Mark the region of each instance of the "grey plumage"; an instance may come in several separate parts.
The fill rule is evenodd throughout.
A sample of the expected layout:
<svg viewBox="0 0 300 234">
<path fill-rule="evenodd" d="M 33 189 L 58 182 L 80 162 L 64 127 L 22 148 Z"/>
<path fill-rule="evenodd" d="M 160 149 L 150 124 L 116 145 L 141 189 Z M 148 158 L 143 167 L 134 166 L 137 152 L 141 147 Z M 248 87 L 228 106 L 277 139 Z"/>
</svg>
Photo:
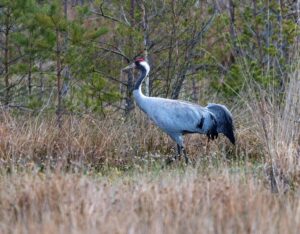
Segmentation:
<svg viewBox="0 0 300 234">
<path fill-rule="evenodd" d="M 134 64 L 127 67 L 126 69 L 135 67 L 140 70 L 141 74 L 137 81 L 133 92 L 135 100 L 140 109 L 160 128 L 170 136 L 177 144 L 179 156 L 183 150 L 186 162 L 189 162 L 184 149 L 183 136 L 184 134 L 193 133 L 206 134 L 208 138 L 213 140 L 218 137 L 218 133 L 222 133 L 229 138 L 234 145 L 235 141 L 233 131 L 232 116 L 226 107 L 218 104 L 210 104 L 206 107 L 202 107 L 198 105 L 189 102 L 169 99 L 156 97 L 148 97 L 144 95 L 141 90 L 141 86 L 144 79 L 148 74 L 150 70 L 148 63 L 143 59 L 137 59 Z"/>
<path fill-rule="evenodd" d="M 215 115 L 217 122 L 217 129 L 218 133 L 222 133 L 230 140 L 232 144 L 235 144 L 235 139 L 233 130 L 234 130 L 233 122 L 232 120 L 232 116 L 229 110 L 223 105 L 211 103 L 209 103 L 206 108 Z"/>
</svg>

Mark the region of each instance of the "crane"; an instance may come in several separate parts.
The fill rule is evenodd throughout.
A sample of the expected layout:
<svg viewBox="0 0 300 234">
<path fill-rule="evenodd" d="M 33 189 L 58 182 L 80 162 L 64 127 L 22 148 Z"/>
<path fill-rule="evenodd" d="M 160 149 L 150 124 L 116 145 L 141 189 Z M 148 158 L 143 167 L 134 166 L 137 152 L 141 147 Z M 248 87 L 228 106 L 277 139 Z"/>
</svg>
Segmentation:
<svg viewBox="0 0 300 234">
<path fill-rule="evenodd" d="M 209 140 L 213 140 L 218 137 L 218 133 L 222 133 L 229 139 L 232 144 L 235 144 L 234 128 L 233 125 L 232 116 L 230 112 L 224 105 L 211 103 L 205 107 L 192 103 L 184 101 L 157 97 L 151 97 L 145 96 L 142 92 L 142 82 L 146 78 L 150 71 L 150 65 L 142 58 L 137 58 L 132 64 L 123 69 L 124 71 L 135 68 L 140 71 L 140 75 L 135 84 L 133 94 L 136 102 L 139 107 L 157 126 L 171 137 L 177 144 L 177 154 L 174 159 L 176 160 L 183 152 L 185 159 L 185 163 L 189 162 L 184 145 L 183 135 L 197 133 L 202 134 L 206 134 Z"/>
</svg>

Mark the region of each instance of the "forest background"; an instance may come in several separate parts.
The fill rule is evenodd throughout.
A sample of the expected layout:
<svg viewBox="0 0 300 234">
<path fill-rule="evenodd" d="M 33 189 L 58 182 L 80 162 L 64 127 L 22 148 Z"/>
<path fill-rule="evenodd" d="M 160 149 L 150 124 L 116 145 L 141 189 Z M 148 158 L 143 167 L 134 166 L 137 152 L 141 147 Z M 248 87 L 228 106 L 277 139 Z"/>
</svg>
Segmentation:
<svg viewBox="0 0 300 234">
<path fill-rule="evenodd" d="M 245 76 L 249 76 L 263 87 L 273 85 L 281 94 L 284 90 L 298 34 L 298 5 L 293 1 L 151 1 L 35 1 L 31 0 L 15 1 L 1 1 L 1 64 L 1 102 L 3 107 L 39 113 L 75 114 L 96 113 L 107 115 L 115 111 L 127 114 L 133 109 L 132 87 L 134 82 L 133 74 L 125 75 L 120 73 L 121 69 L 129 63 L 137 56 L 147 57 L 152 68 L 149 81 L 146 85 L 146 93 L 153 96 L 160 96 L 176 99 L 180 98 L 204 104 L 209 101 L 220 100 L 229 105 L 245 90 Z"/>
</svg>

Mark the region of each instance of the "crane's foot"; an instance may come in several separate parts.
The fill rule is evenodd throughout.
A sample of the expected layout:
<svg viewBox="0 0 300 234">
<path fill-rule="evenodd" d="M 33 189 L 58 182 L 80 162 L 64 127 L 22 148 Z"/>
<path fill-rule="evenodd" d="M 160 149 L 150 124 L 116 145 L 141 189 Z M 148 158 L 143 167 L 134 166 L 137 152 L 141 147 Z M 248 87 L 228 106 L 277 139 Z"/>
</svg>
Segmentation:
<svg viewBox="0 0 300 234">
<path fill-rule="evenodd" d="M 182 147 L 183 155 L 184 153 L 185 162 L 186 164 L 190 164 L 191 162 L 191 161 L 187 155 L 186 151 L 184 147 Z"/>
<path fill-rule="evenodd" d="M 186 165 L 187 163 L 188 165 L 191 161 L 188 157 L 186 151 L 184 147 L 179 145 L 178 143 L 177 145 L 177 153 L 174 157 L 170 157 L 165 160 L 165 165 L 167 166 L 174 162 L 180 161 L 181 157 L 181 153 L 183 152 L 184 157 Z"/>
<path fill-rule="evenodd" d="M 191 161 L 186 155 L 185 160 L 186 165 L 187 165 L 191 163 Z"/>
</svg>

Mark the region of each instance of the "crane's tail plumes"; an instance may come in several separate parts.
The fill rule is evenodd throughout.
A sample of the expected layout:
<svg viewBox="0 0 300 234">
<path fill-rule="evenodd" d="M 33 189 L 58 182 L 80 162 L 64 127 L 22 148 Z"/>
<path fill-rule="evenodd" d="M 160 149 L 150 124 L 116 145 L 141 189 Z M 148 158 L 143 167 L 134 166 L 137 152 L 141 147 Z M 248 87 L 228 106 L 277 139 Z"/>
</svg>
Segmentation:
<svg viewBox="0 0 300 234">
<path fill-rule="evenodd" d="M 212 113 L 213 113 L 216 118 L 217 124 L 217 129 L 218 133 L 222 133 L 229 139 L 232 144 L 235 144 L 234 128 L 233 123 L 232 116 L 229 110 L 224 106 L 223 105 L 210 103 L 211 104 L 208 104 L 206 108 Z"/>
</svg>

